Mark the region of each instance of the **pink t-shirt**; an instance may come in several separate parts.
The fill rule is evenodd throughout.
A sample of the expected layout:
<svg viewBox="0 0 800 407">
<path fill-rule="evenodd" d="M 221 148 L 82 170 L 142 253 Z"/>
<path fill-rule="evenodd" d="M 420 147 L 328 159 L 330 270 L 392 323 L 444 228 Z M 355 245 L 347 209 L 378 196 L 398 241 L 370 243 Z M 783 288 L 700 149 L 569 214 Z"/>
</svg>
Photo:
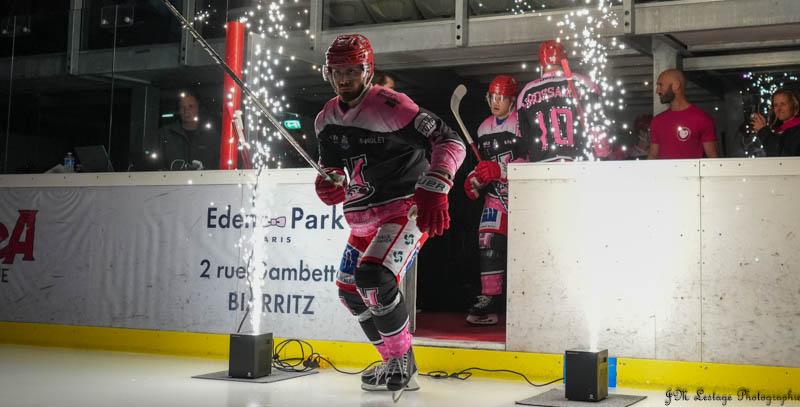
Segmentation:
<svg viewBox="0 0 800 407">
<path fill-rule="evenodd" d="M 657 115 L 653 118 L 651 126 L 651 143 L 659 145 L 658 159 L 684 159 L 703 158 L 704 151 L 702 143 L 716 141 L 716 132 L 713 118 L 695 105 L 691 105 L 686 109 L 679 111 L 668 110 Z"/>
</svg>

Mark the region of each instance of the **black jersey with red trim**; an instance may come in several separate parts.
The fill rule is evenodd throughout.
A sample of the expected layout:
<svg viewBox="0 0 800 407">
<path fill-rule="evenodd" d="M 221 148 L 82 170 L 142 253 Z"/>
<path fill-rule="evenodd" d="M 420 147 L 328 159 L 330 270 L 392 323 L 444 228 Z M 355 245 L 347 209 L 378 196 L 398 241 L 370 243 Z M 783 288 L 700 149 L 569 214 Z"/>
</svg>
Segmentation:
<svg viewBox="0 0 800 407">
<path fill-rule="evenodd" d="M 576 107 L 573 103 L 573 96 L 566 77 L 560 72 L 545 73 L 541 78 L 528 83 L 519 94 L 517 101 L 517 109 L 520 132 L 523 138 L 533 140 L 531 161 L 540 161 L 559 156 L 577 159 L 587 156 L 585 152 L 591 150 L 590 140 L 583 126 Z M 573 74 L 573 83 L 581 97 L 586 91 L 595 99 L 600 89 L 584 75 Z"/>
<path fill-rule="evenodd" d="M 319 143 L 320 165 L 326 168 L 345 168 L 349 176 L 344 205 L 344 214 L 371 209 L 413 196 L 415 185 L 419 177 L 430 168 L 454 174 L 463 160 L 465 147 L 459 136 L 434 114 L 419 107 L 406 95 L 381 86 L 372 85 L 368 90 L 362 101 L 351 109 L 337 97 L 330 100 L 316 118 L 315 125 Z M 426 151 L 431 151 L 431 163 L 426 159 Z"/>
</svg>

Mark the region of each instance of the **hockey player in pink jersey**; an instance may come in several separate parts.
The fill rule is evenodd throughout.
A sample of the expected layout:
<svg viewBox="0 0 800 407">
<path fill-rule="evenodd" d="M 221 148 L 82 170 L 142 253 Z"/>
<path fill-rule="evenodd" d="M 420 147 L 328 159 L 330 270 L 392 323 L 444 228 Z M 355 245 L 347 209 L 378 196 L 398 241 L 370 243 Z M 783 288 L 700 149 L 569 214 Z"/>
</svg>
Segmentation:
<svg viewBox="0 0 800 407">
<path fill-rule="evenodd" d="M 315 127 L 319 142 L 319 163 L 327 172 L 344 181 L 334 183 L 319 175 L 316 181 L 316 191 L 321 200 L 328 205 L 344 204 L 344 215 L 351 229 L 337 277 L 340 300 L 359 322 L 367 337 L 377 349 L 384 362 L 362 374 L 362 388 L 366 390 L 389 390 L 397 393 L 418 388 L 415 378 L 417 370 L 411 345 L 412 337 L 409 331 L 409 318 L 398 283 L 428 237 L 439 235 L 449 228 L 448 195 L 453 177 L 465 157 L 465 146 L 458 136 L 435 115 L 419 107 L 404 94 L 371 83 L 374 72 L 373 50 L 368 39 L 361 35 L 338 35 L 327 50 L 323 76 L 332 86 L 337 96 L 328 101 L 316 118 Z M 426 157 L 426 151 L 430 151 L 430 163 Z"/>
<path fill-rule="evenodd" d="M 506 176 L 506 170 L 508 162 L 525 162 L 529 160 L 530 142 L 523 142 L 517 131 L 517 115 L 515 108 L 517 83 L 511 76 L 499 75 L 490 83 L 486 98 L 492 114 L 478 128 L 476 141 L 481 160 L 473 171 L 468 175 L 464 185 L 465 192 L 470 199 L 478 199 L 481 191 L 485 192 L 485 201 L 479 228 L 479 249 L 481 280 L 481 291 L 476 302 L 468 311 L 467 322 L 476 325 L 492 325 L 498 322 L 498 313 L 502 310 L 505 272 L 506 268 L 508 186 Z"/>
<path fill-rule="evenodd" d="M 551 40 L 542 42 L 539 51 L 539 61 L 542 73 L 541 78 L 530 82 L 521 90 L 517 99 L 516 108 L 518 115 L 520 133 L 525 139 L 532 138 L 535 144 L 532 152 L 531 161 L 550 161 L 604 158 L 609 154 L 609 146 L 604 134 L 596 131 L 592 133 L 586 130 L 587 120 L 580 115 L 587 112 L 585 96 L 592 102 L 598 99 L 600 92 L 599 87 L 587 77 L 576 73 L 571 75 L 563 70 L 562 61 L 566 61 L 566 53 L 561 43 Z"/>
</svg>

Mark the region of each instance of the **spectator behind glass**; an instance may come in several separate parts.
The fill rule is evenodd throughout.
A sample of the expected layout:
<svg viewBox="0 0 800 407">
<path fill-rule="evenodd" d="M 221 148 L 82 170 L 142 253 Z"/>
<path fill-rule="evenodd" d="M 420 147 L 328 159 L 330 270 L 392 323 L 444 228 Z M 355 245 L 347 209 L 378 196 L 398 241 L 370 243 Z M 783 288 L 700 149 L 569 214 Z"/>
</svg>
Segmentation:
<svg viewBox="0 0 800 407">
<path fill-rule="evenodd" d="M 393 75 L 387 72 L 383 71 L 376 71 L 372 83 L 386 87 L 390 89 L 395 89 L 396 84 L 396 80 Z"/>
<path fill-rule="evenodd" d="M 630 159 L 646 159 L 649 153 L 651 134 L 651 125 L 653 117 L 651 114 L 642 114 L 636 118 L 634 125 L 634 129 L 632 141 L 633 145 L 627 154 Z"/>
<path fill-rule="evenodd" d="M 770 110 L 771 122 L 768 126 L 768 120 L 760 114 L 754 113 L 751 124 L 764 146 L 767 156 L 800 156 L 800 119 L 798 115 L 800 111 L 800 102 L 797 97 L 792 91 L 785 89 L 776 91 L 772 98 L 772 106 Z"/>
<path fill-rule="evenodd" d="M 162 169 L 169 170 L 187 170 L 218 169 L 220 144 L 218 130 L 209 121 L 200 119 L 200 104 L 198 99 L 195 95 L 184 92 L 180 97 L 178 107 L 179 112 L 177 120 L 159 129 L 157 153 L 162 163 Z"/>
<path fill-rule="evenodd" d="M 696 159 L 703 158 L 703 153 L 708 158 L 714 158 L 718 157 L 716 142 L 716 131 L 713 118 L 705 112 L 688 101 L 685 96 L 686 79 L 681 71 L 674 69 L 667 69 L 659 75 L 656 86 L 656 91 L 662 103 L 669 104 L 669 109 L 655 116 L 651 124 L 651 141 L 648 159 Z"/>
<path fill-rule="evenodd" d="M 641 160 L 646 159 L 649 152 L 650 136 L 650 127 L 653 115 L 648 114 L 643 114 L 636 117 L 632 131 L 627 133 L 621 132 L 622 134 L 613 145 L 611 152 L 608 158 L 611 160 Z"/>
</svg>

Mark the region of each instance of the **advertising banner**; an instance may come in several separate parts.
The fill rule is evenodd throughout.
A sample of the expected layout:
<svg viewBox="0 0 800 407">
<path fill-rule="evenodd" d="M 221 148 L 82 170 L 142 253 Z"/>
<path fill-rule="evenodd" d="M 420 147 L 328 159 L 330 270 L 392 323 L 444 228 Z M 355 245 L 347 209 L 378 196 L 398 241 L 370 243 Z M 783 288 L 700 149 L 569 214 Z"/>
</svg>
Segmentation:
<svg viewBox="0 0 800 407">
<path fill-rule="evenodd" d="M 247 185 L 198 185 L 2 188 L 0 195 L 0 320 L 215 333 L 252 330 L 253 321 L 244 314 L 260 314 L 260 331 L 273 332 L 276 336 L 309 339 L 363 341 L 363 336 L 355 320 L 340 303 L 334 280 L 349 231 L 340 207 L 327 207 L 316 198 L 311 182 L 293 183 L 261 183 L 259 196 L 266 198 L 269 216 L 248 215 L 247 207 L 252 208 L 252 192 Z M 250 238 L 258 231 L 261 265 L 251 265 L 257 281 L 263 280 L 263 292 L 251 301 L 247 259 Z"/>
</svg>

